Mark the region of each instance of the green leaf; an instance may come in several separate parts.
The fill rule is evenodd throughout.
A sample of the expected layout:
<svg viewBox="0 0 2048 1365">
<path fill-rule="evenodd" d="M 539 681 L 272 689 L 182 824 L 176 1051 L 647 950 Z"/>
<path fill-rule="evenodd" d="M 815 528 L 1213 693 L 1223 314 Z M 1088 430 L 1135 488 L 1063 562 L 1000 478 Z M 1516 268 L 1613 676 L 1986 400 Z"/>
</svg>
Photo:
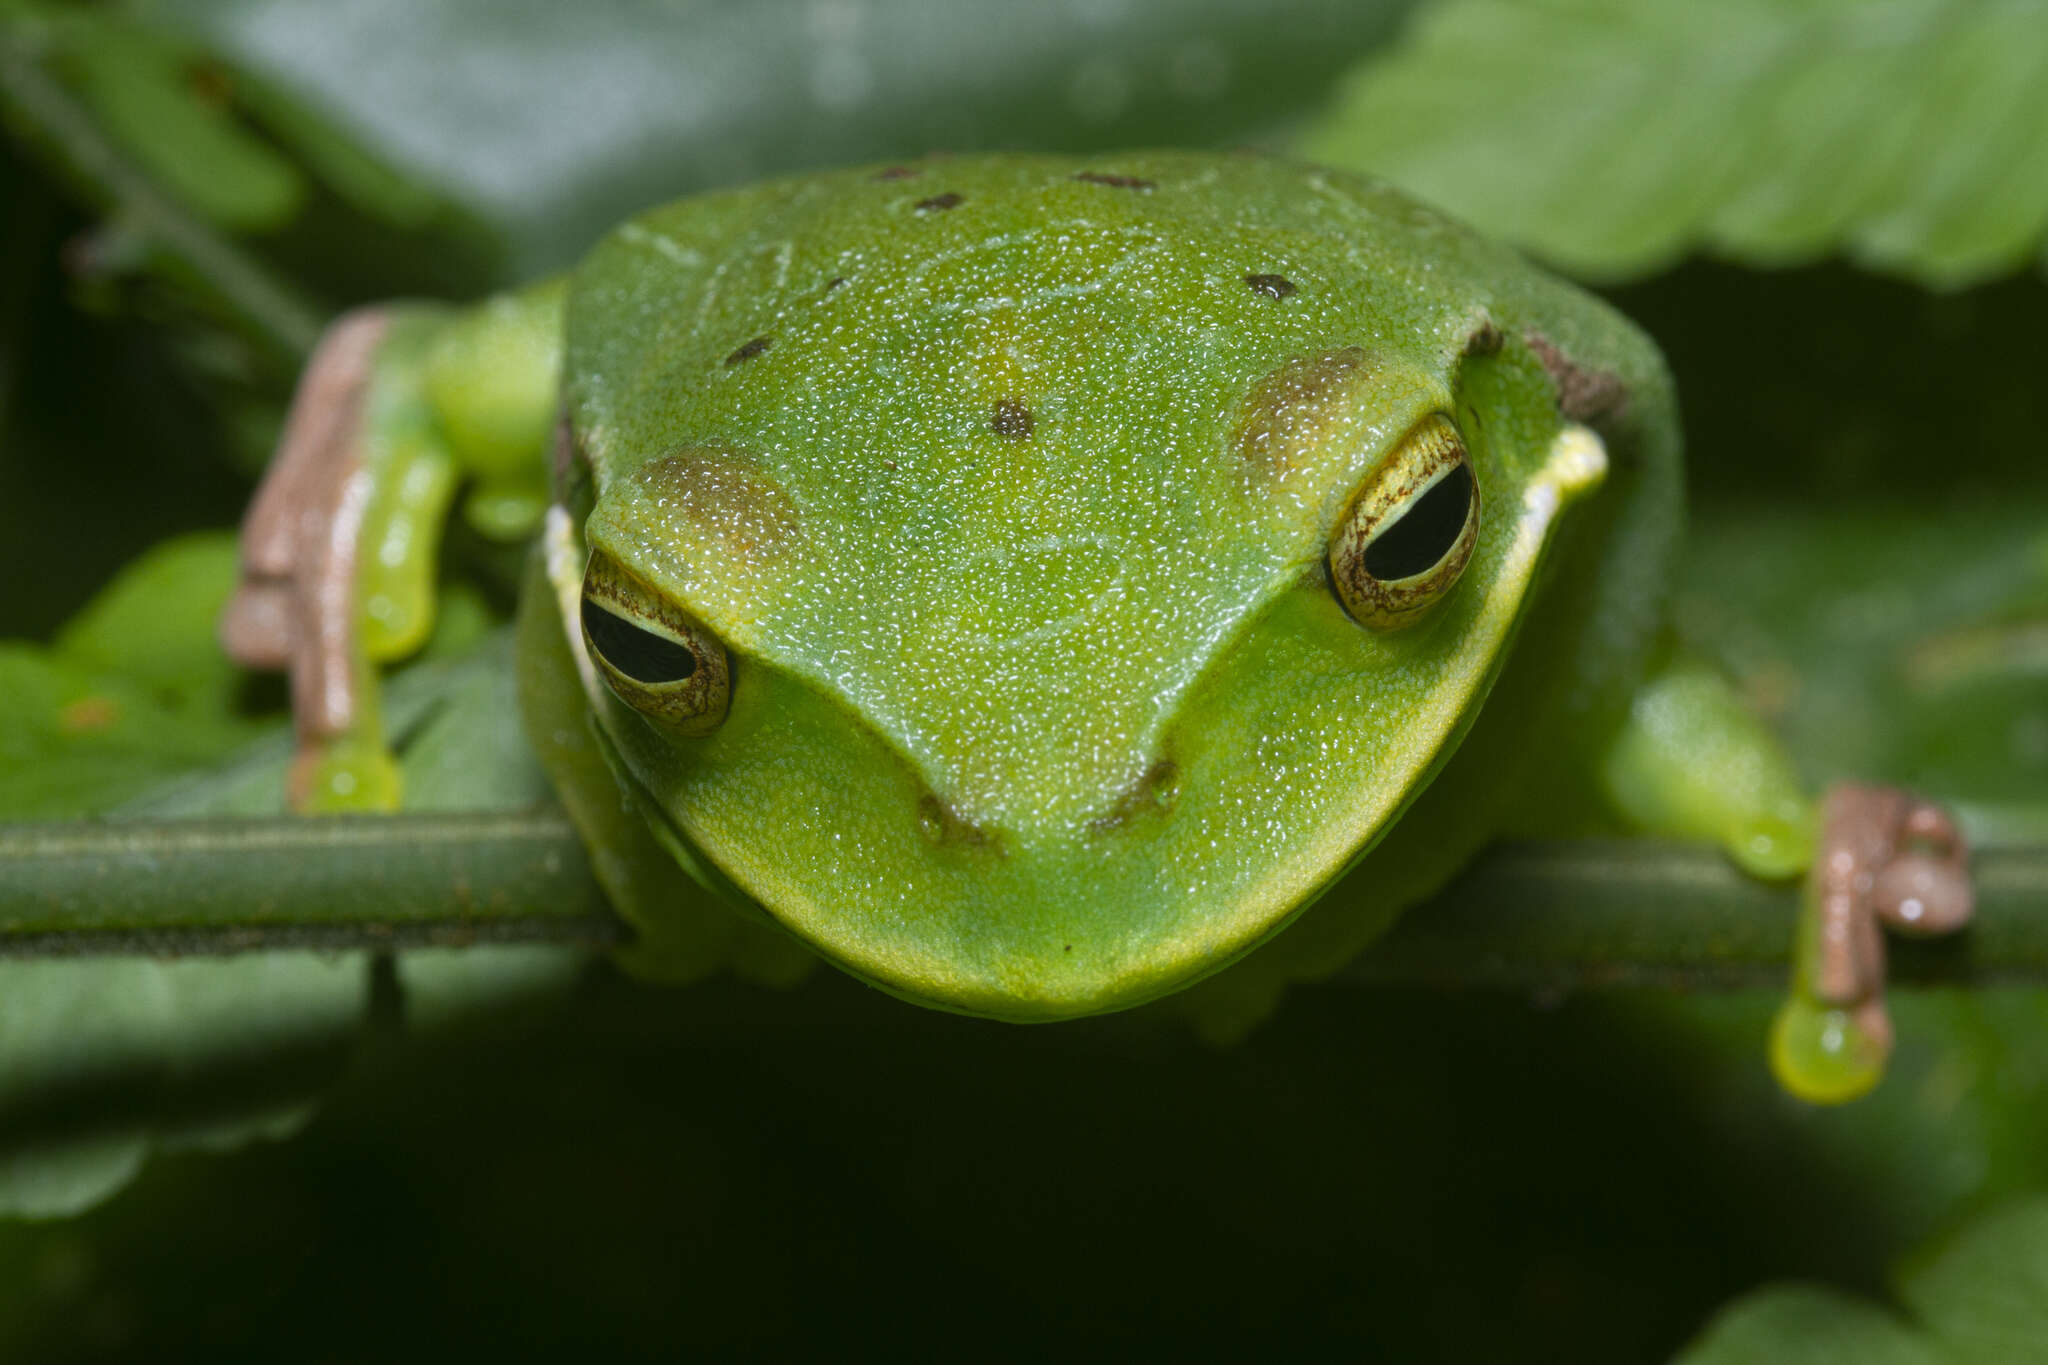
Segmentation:
<svg viewBox="0 0 2048 1365">
<path fill-rule="evenodd" d="M 0 641 L 0 710 L 10 721 L 0 732 L 0 819 L 50 818 L 104 812 L 180 771 L 216 761 L 262 731 L 263 725 L 239 715 L 234 698 L 240 675 L 220 653 L 213 626 L 235 580 L 235 554 L 232 535 L 204 533 L 164 542 L 127 567 L 65 627 L 52 647 Z"/>
<path fill-rule="evenodd" d="M 2015 270 L 2040 251 L 2048 219 L 2048 7 L 2037 0 L 1973 7 L 1936 0 L 1805 0 L 1793 5 L 1750 0 L 1440 0 L 1419 14 L 1404 39 L 1363 63 L 1303 143 L 1310 156 L 1384 175 L 1579 275 L 1608 280 L 1647 273 L 1701 246 L 1756 265 L 1781 265 L 1841 250 L 1872 267 L 1948 288 Z"/>
<path fill-rule="evenodd" d="M 187 51 L 119 17 L 71 8 L 62 13 L 60 53 L 81 96 L 97 115 L 105 132 L 135 158 L 173 197 L 210 222 L 231 231 L 258 232 L 280 228 L 296 214 L 305 198 L 305 182 L 293 164 L 236 124 L 227 110 L 209 98 Z"/>
<path fill-rule="evenodd" d="M 1900 1296 L 1919 1322 L 1912 1326 L 1862 1300 L 1815 1286 L 1775 1286 L 1754 1292 L 1722 1311 L 1691 1346 L 1678 1356 L 1674 1365 L 2003 1365 L 2048 1357 L 2048 1196 L 2012 1202 L 1975 1220 L 1944 1246 L 1926 1254 L 1901 1276 Z"/>
<path fill-rule="evenodd" d="M 1718 1317 L 1702 1339 L 1678 1358 L 1678 1365 L 1941 1365 L 1942 1358 L 1881 1308 L 1821 1286 L 1787 1285 L 1758 1290 Z"/>
<path fill-rule="evenodd" d="M 368 999 L 365 957 L 286 953 L 219 961 L 75 960 L 0 963 L 0 1217 L 42 1218 L 72 1215 L 107 1197 L 132 1177 L 152 1150 L 237 1145 L 252 1138 L 285 1136 L 303 1119 L 309 1089 L 331 1073 L 338 1045 L 349 1039 Z"/>
<path fill-rule="evenodd" d="M 238 577 L 238 546 L 234 533 L 214 530 L 175 537 L 158 543 L 128 565 L 58 632 L 55 649 L 79 663 L 117 672 L 186 701 L 220 702 L 242 676 L 218 644 L 217 623 Z"/>
<path fill-rule="evenodd" d="M 1079 5 L 1021 5 L 1002 0 L 836 0 L 821 4 L 723 0 L 661 5 L 638 0 L 444 0 L 156 0 L 134 11 L 283 92 L 356 143 L 367 157 L 447 196 L 500 234 L 514 279 L 561 267 L 628 212 L 686 193 L 800 169 L 949 150 L 1028 145 L 1046 150 L 1236 140 L 1306 112 L 1346 61 L 1384 36 L 1408 0 L 1129 0 Z"/>
<path fill-rule="evenodd" d="M 1996 1365 L 2048 1356 L 2048 1196 L 2006 1205 L 1978 1219 L 1946 1246 L 1923 1255 L 1901 1276 L 1900 1297 L 1958 1365 Z"/>
</svg>

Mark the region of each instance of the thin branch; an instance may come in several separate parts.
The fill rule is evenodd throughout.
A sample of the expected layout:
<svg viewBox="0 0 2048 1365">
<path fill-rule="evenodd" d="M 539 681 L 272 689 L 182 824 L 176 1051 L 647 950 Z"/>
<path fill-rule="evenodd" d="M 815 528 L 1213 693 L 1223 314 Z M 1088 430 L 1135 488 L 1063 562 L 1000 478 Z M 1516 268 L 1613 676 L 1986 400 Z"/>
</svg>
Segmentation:
<svg viewBox="0 0 2048 1365">
<path fill-rule="evenodd" d="M 304 359 L 324 322 L 321 312 L 235 244 L 178 205 L 108 139 L 86 109 L 39 65 L 29 39 L 0 29 L 0 113 L 27 138 L 45 147 L 71 176 L 107 205 L 112 219 L 162 253 L 236 325 L 292 368 Z"/>
<path fill-rule="evenodd" d="M 550 811 L 389 817 L 90 823 L 0 826 L 0 956 L 149 953 L 220 954 L 293 947 L 364 948 L 502 941 L 617 942 L 621 936 L 566 818 Z"/>
<path fill-rule="evenodd" d="M 158 953 L 217 954 L 289 947 L 361 948 L 513 941 L 613 944 L 626 932 L 607 910 L 573 831 L 560 811 L 314 819 L 0 825 L 0 956 Z M 1346 970 L 1357 982 L 1553 989 L 1618 983 L 1719 988 L 1783 983 L 1797 892 L 1744 877 L 1712 849 L 1627 841 L 1508 845 L 1495 850 Z M 1980 912 L 1973 928 L 1953 940 L 1895 946 L 1895 978 L 1922 983 L 2048 982 L 2048 848 L 1984 850 L 1975 861 Z"/>
</svg>

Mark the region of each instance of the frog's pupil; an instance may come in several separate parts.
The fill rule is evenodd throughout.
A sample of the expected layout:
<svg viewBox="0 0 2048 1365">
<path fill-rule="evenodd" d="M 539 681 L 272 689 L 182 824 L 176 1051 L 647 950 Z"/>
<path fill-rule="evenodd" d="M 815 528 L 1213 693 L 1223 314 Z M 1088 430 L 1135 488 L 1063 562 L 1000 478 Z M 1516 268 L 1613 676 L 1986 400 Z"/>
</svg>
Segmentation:
<svg viewBox="0 0 2048 1365">
<path fill-rule="evenodd" d="M 1384 583 L 1413 577 L 1434 568 L 1454 546 L 1468 518 L 1475 488 L 1469 465 L 1461 459 L 1365 548 L 1364 563 L 1367 572 Z"/>
<path fill-rule="evenodd" d="M 594 648 L 614 670 L 642 684 L 655 685 L 687 680 L 698 666 L 695 654 L 685 646 L 644 629 L 585 598 L 583 605 L 583 625 Z"/>
</svg>

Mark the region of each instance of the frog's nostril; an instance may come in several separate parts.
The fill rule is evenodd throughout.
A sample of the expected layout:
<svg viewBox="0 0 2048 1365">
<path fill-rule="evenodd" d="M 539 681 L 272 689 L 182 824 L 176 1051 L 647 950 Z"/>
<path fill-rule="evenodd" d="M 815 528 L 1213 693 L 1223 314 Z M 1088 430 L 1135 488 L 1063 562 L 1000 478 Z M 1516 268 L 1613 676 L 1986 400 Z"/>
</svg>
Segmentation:
<svg viewBox="0 0 2048 1365">
<path fill-rule="evenodd" d="M 1163 815 L 1171 811 L 1177 801 L 1180 783 L 1179 769 L 1171 758 L 1161 758 L 1150 766 L 1106 811 L 1089 822 L 1089 831 L 1094 834 L 1107 834 L 1127 827 L 1149 815 Z"/>
<path fill-rule="evenodd" d="M 935 844 L 966 848 L 985 848 L 1000 852 L 1002 848 L 1000 841 L 990 830 L 968 818 L 950 804 L 933 794 L 928 794 L 919 801 L 917 811 L 920 828 L 924 835 Z"/>
</svg>

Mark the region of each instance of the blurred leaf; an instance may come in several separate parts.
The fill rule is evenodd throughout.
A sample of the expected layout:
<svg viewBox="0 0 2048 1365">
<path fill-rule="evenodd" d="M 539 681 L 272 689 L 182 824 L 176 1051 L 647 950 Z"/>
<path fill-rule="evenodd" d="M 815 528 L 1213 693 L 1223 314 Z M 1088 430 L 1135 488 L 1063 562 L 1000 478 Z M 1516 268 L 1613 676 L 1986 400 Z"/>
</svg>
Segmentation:
<svg viewBox="0 0 2048 1365">
<path fill-rule="evenodd" d="M 2048 1356 L 2048 1197 L 2008 1205 L 1976 1220 L 1945 1246 L 1925 1252 L 1901 1275 L 1900 1298 L 1959 1365 L 1995 1365 Z"/>
<path fill-rule="evenodd" d="M 481 663 L 463 670 L 437 699 L 433 713 L 407 737 L 401 751 L 406 809 L 420 811 L 488 810 L 514 808 L 551 801 L 553 792 L 522 730 L 516 690 L 516 670 L 508 638 L 502 636 L 475 653 Z"/>
<path fill-rule="evenodd" d="M 509 631 L 497 631 L 463 654 L 416 663 L 388 679 L 383 703 L 385 723 L 405 775 L 409 805 L 415 809 L 470 810 L 515 808 L 546 799 L 549 792 L 519 729 Z M 161 782 L 111 812 L 119 819 L 166 819 L 283 814 L 286 778 L 294 750 L 293 736 L 281 731 L 251 742 L 211 767 L 196 767 Z"/>
<path fill-rule="evenodd" d="M 365 214 L 400 227 L 418 229 L 425 226 L 446 207 L 438 194 L 390 169 L 327 123 L 284 94 L 243 76 L 236 83 L 237 98 L 263 126 L 299 155 L 316 176 L 343 200 Z"/>
<path fill-rule="evenodd" d="M 404 991 L 405 1021 L 416 1030 L 437 1029 L 504 1011 L 510 1005 L 561 993 L 575 983 L 598 955 L 579 947 L 545 944 L 496 944 L 447 949 L 433 948 L 408 951 L 397 958 L 398 976 Z"/>
<path fill-rule="evenodd" d="M 266 232 L 282 226 L 298 211 L 305 198 L 305 182 L 293 164 L 235 123 L 223 100 L 208 97 L 202 68 L 186 50 L 118 16 L 72 7 L 56 12 L 54 54 L 107 134 L 172 196 L 217 227 L 236 232 Z"/>
<path fill-rule="evenodd" d="M 1942 1365 L 1946 1358 L 1881 1309 L 1853 1297 L 1821 1287 L 1800 1285 L 1758 1290 L 1718 1316 L 1702 1340 L 1679 1357 L 1675 1365 Z"/>
<path fill-rule="evenodd" d="M 2007 842 L 2048 840 L 2048 606 L 2048 493 L 2019 487 L 1995 498 L 1970 491 L 1946 495 L 1933 516 L 1928 502 L 1875 497 L 1806 507 L 1747 499 L 1711 501 L 1701 508 L 1683 564 L 1674 615 L 1683 636 L 1737 680 L 1755 707 L 1775 722 L 1812 783 L 1846 776 L 1902 782 L 1956 807 L 1974 838 Z"/>
<path fill-rule="evenodd" d="M 2006 1205 L 1973 1221 L 1946 1245 L 1925 1254 L 1901 1276 L 1900 1297 L 1918 1321 L 1910 1326 L 1859 1300 L 1817 1287 L 1783 1286 L 1757 1291 L 1724 1310 L 1677 1360 L 1677 1365 L 1970 1365 L 2002 1365 L 2048 1358 L 2048 1199 L 2039 1197 Z"/>
<path fill-rule="evenodd" d="M 220 703 L 243 675 L 226 657 L 217 640 L 218 620 L 237 579 L 239 547 L 230 532 L 202 532 L 164 540 L 129 565 L 60 630 L 54 649 L 80 663 L 121 673 L 182 702 Z"/>
<path fill-rule="evenodd" d="M 503 233 L 514 279 L 561 267 L 627 212 L 685 193 L 787 171 L 943 150 L 1025 145 L 1045 150 L 1238 139 L 1305 112 L 1343 65 L 1381 38 L 1410 0 L 1124 0 L 1039 6 L 950 0 L 695 0 L 589 0 L 572 6 L 526 0 L 133 0 L 130 11 L 189 39 L 330 120 L 376 160 L 468 207 Z"/>
<path fill-rule="evenodd" d="M 126 569 L 82 612 L 51 647 L 0 641 L 0 706 L 10 721 L 0 733 L 0 819 L 52 818 L 101 812 L 172 775 L 218 759 L 259 732 L 262 724 L 241 717 L 234 706 L 237 675 L 214 644 L 214 623 L 235 579 L 233 538 L 216 532 L 167 541 Z"/>
<path fill-rule="evenodd" d="M 308 1075 L 331 1073 L 335 1047 L 350 1038 L 366 999 L 365 957 L 293 953 L 215 961 L 85 960 L 0 963 L 0 1149 L 0 1217 L 53 1217 L 74 1214 L 106 1197 L 133 1176 L 152 1149 L 196 1146 L 217 1149 L 259 1137 L 284 1137 L 302 1120 Z M 254 1087 L 245 1073 L 230 1094 L 211 1094 L 211 1081 L 239 1072 L 261 1075 Z"/>
<path fill-rule="evenodd" d="M 1608 280 L 1647 273 L 1704 244 L 1753 265 L 1782 265 L 1841 250 L 1874 268 L 1948 288 L 2012 271 L 2039 253 L 2048 224 L 2048 6 L 2033 0 L 1974 6 L 1942 0 L 1713 0 L 1542 0 L 1439 0 L 1418 15 L 1403 41 L 1362 65 L 1304 144 L 1310 156 L 1379 173 L 1579 275 Z"/>
</svg>

